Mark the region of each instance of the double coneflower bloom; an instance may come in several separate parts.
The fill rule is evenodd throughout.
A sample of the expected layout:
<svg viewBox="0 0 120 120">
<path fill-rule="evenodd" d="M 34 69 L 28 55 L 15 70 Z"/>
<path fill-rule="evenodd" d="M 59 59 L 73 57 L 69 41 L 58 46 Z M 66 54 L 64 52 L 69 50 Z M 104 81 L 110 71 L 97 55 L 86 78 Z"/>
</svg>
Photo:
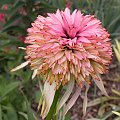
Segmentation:
<svg viewBox="0 0 120 120">
<path fill-rule="evenodd" d="M 102 27 L 101 22 L 92 15 L 84 15 L 78 10 L 74 10 L 72 14 L 70 14 L 70 11 L 67 7 L 64 12 L 59 10 L 54 14 L 49 13 L 47 18 L 39 15 L 32 25 L 32 27 L 28 29 L 28 35 L 26 38 L 25 43 L 30 44 L 25 48 L 26 55 L 25 57 L 27 61 L 11 71 L 14 71 L 29 64 L 31 68 L 34 72 L 33 73 L 33 79 L 37 75 L 41 75 L 45 82 L 44 88 L 45 86 L 54 87 L 53 91 L 55 91 L 61 86 L 67 85 L 73 89 L 74 84 L 75 80 L 78 85 L 79 90 L 77 90 L 73 96 L 74 101 L 79 97 L 76 94 L 80 92 L 80 89 L 84 86 L 89 86 L 92 79 L 105 95 L 107 95 L 102 82 L 99 75 L 104 73 L 107 71 L 109 63 L 111 62 L 111 57 L 112 53 L 111 46 L 109 40 L 109 35 L 105 28 Z M 44 100 L 49 103 L 47 111 L 43 107 L 42 114 L 43 118 L 45 118 L 49 110 L 53 100 L 51 102 L 47 100 L 46 95 L 44 95 Z M 66 101 L 68 98 L 68 97 L 62 101 Z M 59 108 L 63 105 L 59 105 Z M 49 95 L 49 90 L 47 92 Z M 54 100 L 54 93 L 53 98 Z"/>
</svg>

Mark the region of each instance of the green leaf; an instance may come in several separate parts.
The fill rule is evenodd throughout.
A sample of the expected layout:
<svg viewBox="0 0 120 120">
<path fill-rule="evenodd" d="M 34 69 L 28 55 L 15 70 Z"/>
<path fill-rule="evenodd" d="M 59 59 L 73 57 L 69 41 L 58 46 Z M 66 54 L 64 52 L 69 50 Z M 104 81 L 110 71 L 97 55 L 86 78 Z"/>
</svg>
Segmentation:
<svg viewBox="0 0 120 120">
<path fill-rule="evenodd" d="M 0 0 L 0 5 L 7 4 L 9 4 L 13 2 L 12 0 Z"/>
<path fill-rule="evenodd" d="M 107 28 L 109 29 L 111 27 L 115 24 L 118 23 L 116 22 L 120 20 L 120 15 L 115 18 L 113 19 L 115 20 L 111 20 L 113 21 L 109 24 Z"/>
<path fill-rule="evenodd" d="M 9 84 L 2 90 L 4 91 L 0 91 L 1 95 L 0 96 L 0 102 L 1 102 L 3 98 L 13 90 L 19 86 L 20 84 L 20 82 L 14 82 Z"/>
<path fill-rule="evenodd" d="M 24 30 L 25 32 L 24 28 L 23 28 L 19 25 L 16 25 L 12 26 L 8 26 L 2 29 L 2 32 L 14 31 L 16 33 L 20 33 L 24 34 L 25 33 Z"/>
<path fill-rule="evenodd" d="M 27 100 L 26 102 L 27 108 L 28 120 L 36 120 L 34 116 L 33 110 L 31 109 L 30 104 Z"/>
<path fill-rule="evenodd" d="M 22 112 L 18 112 L 18 114 L 20 114 L 22 116 L 27 120 L 28 120 L 28 115 L 27 114 Z"/>
<path fill-rule="evenodd" d="M 65 118 L 65 120 L 71 120 L 71 116 L 70 115 L 66 115 Z"/>
<path fill-rule="evenodd" d="M 7 115 L 10 120 L 18 120 L 17 114 L 13 106 L 10 104 L 9 107 L 10 105 L 10 109 L 7 110 Z"/>
<path fill-rule="evenodd" d="M 2 114 L 1 103 L 0 106 L 0 120 L 2 120 Z"/>
<path fill-rule="evenodd" d="M 17 14 L 12 17 L 4 24 L 3 29 L 7 28 L 12 25 L 13 25 L 15 21 L 17 21 L 21 18 L 23 17 L 18 14 Z"/>
<path fill-rule="evenodd" d="M 11 7 L 11 11 L 8 17 L 9 18 L 15 14 L 16 14 L 17 10 L 24 5 L 24 2 L 17 0 L 14 4 L 12 8 Z"/>
<path fill-rule="evenodd" d="M 33 110 L 31 108 L 29 101 L 28 101 L 26 96 L 25 96 L 23 92 L 22 93 L 26 103 L 27 109 L 28 120 L 36 120 Z"/>
<path fill-rule="evenodd" d="M 1 10 L 0 8 L 0 13 L 8 14 L 10 12 L 7 10 Z"/>
</svg>

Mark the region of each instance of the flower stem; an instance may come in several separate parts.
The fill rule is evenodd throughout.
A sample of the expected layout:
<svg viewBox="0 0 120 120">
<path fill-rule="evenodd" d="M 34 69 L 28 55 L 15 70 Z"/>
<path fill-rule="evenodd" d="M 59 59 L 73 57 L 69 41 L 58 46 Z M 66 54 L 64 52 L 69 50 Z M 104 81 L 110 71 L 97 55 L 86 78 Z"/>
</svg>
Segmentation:
<svg viewBox="0 0 120 120">
<path fill-rule="evenodd" d="M 46 120 L 52 120 L 52 116 L 53 117 L 55 117 L 53 119 L 56 120 L 56 115 L 54 115 L 54 114 L 56 110 L 56 106 L 58 101 L 58 97 L 59 98 L 62 87 L 62 84 L 56 92 L 55 91 L 55 96 L 51 107 L 49 112 L 46 118 Z"/>
</svg>

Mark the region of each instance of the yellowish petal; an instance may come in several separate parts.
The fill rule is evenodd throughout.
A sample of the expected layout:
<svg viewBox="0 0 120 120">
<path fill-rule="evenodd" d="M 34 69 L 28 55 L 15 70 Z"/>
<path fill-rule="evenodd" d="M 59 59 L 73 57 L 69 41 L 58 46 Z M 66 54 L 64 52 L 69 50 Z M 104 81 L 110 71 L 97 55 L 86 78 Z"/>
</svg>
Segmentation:
<svg viewBox="0 0 120 120">
<path fill-rule="evenodd" d="M 27 61 L 25 62 L 11 70 L 11 72 L 17 71 L 18 70 L 28 65 L 29 63 L 29 61 Z"/>
</svg>

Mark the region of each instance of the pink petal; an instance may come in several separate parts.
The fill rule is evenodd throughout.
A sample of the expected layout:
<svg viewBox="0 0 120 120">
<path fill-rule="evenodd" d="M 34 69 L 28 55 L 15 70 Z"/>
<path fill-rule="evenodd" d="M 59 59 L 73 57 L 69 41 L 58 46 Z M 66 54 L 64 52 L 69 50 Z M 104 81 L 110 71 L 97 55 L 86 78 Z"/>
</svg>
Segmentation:
<svg viewBox="0 0 120 120">
<path fill-rule="evenodd" d="M 65 54 L 67 59 L 70 61 L 71 57 L 70 52 L 69 50 L 65 50 Z"/>
<path fill-rule="evenodd" d="M 90 40 L 86 39 L 88 38 L 83 37 L 79 37 L 77 41 L 85 43 L 91 43 Z"/>
<path fill-rule="evenodd" d="M 58 60 L 58 64 L 61 64 L 67 60 L 65 56 L 64 56 Z"/>
</svg>

